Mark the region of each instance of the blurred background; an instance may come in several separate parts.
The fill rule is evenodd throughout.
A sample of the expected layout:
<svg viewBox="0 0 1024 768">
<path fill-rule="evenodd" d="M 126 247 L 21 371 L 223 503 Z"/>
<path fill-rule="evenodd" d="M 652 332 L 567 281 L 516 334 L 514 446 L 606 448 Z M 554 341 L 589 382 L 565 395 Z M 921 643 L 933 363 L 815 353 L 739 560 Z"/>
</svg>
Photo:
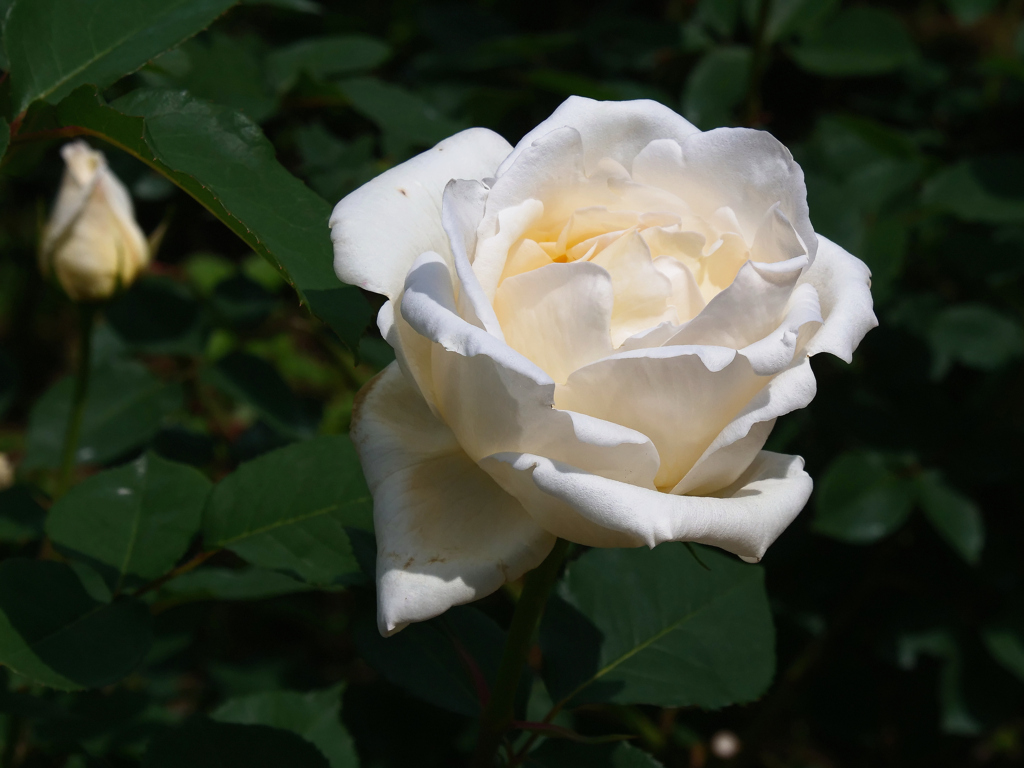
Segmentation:
<svg viewBox="0 0 1024 768">
<path fill-rule="evenodd" d="M 108 99 L 140 86 L 178 89 L 243 112 L 265 130 L 282 162 L 331 205 L 366 180 L 466 126 L 487 126 L 514 143 L 568 96 L 658 100 L 704 129 L 744 125 L 768 130 L 789 147 L 805 171 L 813 227 L 870 264 L 879 327 L 868 335 L 851 366 L 821 355 L 813 360 L 820 391 L 810 407 L 780 420 L 767 448 L 804 456 L 817 487 L 809 506 L 763 560 L 778 635 L 776 682 L 758 703 L 716 711 L 607 706 L 578 710 L 567 723 L 590 734 L 627 733 L 666 766 L 745 765 L 770 767 L 1015 765 L 1024 759 L 1024 214 L 1024 7 L 1022 0 L 668 0 L 664 2 L 487 0 L 473 2 L 246 0 L 204 32 L 112 88 Z M 146 232 L 166 221 L 167 233 L 152 271 L 114 302 L 95 336 L 94 386 L 107 397 L 87 414 L 85 431 L 96 467 L 117 464 L 147 448 L 220 478 L 244 461 L 291 442 L 347 431 L 354 392 L 394 357 L 374 329 L 347 345 L 306 313 L 275 271 L 188 196 L 126 154 L 97 144 L 132 191 Z M 242 694 L 340 685 L 345 736 L 364 766 L 459 766 L 473 740 L 473 722 L 429 676 L 409 677 L 359 625 L 374 609 L 370 585 L 326 593 L 283 578 L 240 584 L 184 579 L 160 595 L 156 644 L 135 682 L 118 694 L 59 699 L 29 717 L 33 735 L 15 756 L 22 765 L 135 765 L 142 744 L 162 723 Z M 0 173 L 0 446 L 23 477 L 44 487 L 56 463 L 66 415 L 58 400 L 76 353 L 74 308 L 36 269 L 37 236 L 63 172 L 56 141 L 15 145 Z M 41 514 L 34 500 L 0 496 L 0 545 L 6 555 L 31 553 Z M 504 623 L 512 602 L 500 592 L 479 606 Z M 599 749 L 586 758 L 549 758 L 549 766 L 606 765 Z"/>
</svg>

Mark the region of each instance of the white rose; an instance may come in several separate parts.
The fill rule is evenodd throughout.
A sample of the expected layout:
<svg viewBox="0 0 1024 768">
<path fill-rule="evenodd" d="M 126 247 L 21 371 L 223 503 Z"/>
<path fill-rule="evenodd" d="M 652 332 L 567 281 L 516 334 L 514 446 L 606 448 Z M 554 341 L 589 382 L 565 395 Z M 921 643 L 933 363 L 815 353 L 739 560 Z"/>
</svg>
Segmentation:
<svg viewBox="0 0 1024 768">
<path fill-rule="evenodd" d="M 117 290 L 132 283 L 139 272 L 150 260 L 150 250 L 146 238 L 135 219 L 133 205 L 128 191 L 108 167 L 103 153 L 91 149 L 85 142 L 76 141 L 61 148 L 66 168 L 53 211 L 44 231 L 40 255 L 40 265 L 44 274 L 54 273 L 67 294 L 75 301 L 98 301 L 109 297 Z"/>
<path fill-rule="evenodd" d="M 632 547 L 676 540 L 710 543 L 755 562 L 803 508 L 813 487 L 800 458 L 761 450 L 777 417 L 809 404 L 816 391 L 808 357 L 827 351 L 846 361 L 867 331 L 875 326 L 867 266 L 811 229 L 802 172 L 785 147 L 766 132 L 726 128 L 702 132 L 667 108 L 651 101 L 599 102 L 572 97 L 514 148 L 488 129 L 467 129 L 370 182 L 338 203 L 331 220 L 336 272 L 342 280 L 388 296 L 377 323 L 398 357 L 361 395 L 351 429 L 374 499 L 378 555 L 378 622 L 384 635 L 485 595 L 539 564 L 559 537 L 594 547 Z"/>
</svg>

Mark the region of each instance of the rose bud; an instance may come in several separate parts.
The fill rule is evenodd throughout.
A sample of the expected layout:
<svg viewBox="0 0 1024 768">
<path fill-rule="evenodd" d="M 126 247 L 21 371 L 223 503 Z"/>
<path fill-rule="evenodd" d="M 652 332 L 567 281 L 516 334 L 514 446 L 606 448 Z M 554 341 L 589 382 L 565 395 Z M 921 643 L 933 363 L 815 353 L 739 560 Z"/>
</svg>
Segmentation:
<svg viewBox="0 0 1024 768">
<path fill-rule="evenodd" d="M 150 246 L 135 219 L 130 193 L 108 167 L 105 156 L 81 140 L 65 145 L 61 151 L 66 168 L 53 211 L 44 230 L 40 255 L 40 265 L 44 275 L 54 274 L 69 297 L 76 301 L 100 301 L 132 283 L 140 271 L 150 261 Z"/>
<path fill-rule="evenodd" d="M 812 229 L 803 173 L 787 149 L 769 133 L 737 127 L 701 132 L 670 109 L 652 101 L 604 102 L 572 97 L 514 147 L 490 130 L 469 129 L 377 177 L 338 203 L 331 220 L 336 273 L 344 281 L 387 296 L 377 323 L 398 359 L 363 390 L 353 416 L 352 433 L 374 499 L 379 629 L 385 635 L 487 594 L 542 563 L 558 537 L 590 547 L 653 547 L 665 541 L 703 542 L 755 563 L 805 506 L 813 486 L 800 457 L 762 450 L 777 418 L 809 404 L 817 388 L 809 357 L 826 352 L 848 362 L 865 334 L 875 325 L 867 266 Z"/>
</svg>

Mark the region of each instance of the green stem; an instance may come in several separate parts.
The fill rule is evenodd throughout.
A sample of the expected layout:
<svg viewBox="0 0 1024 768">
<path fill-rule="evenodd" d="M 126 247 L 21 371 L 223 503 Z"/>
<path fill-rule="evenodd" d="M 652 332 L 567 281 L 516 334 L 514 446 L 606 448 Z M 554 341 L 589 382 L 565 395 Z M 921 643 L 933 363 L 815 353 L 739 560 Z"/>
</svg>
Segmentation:
<svg viewBox="0 0 1024 768">
<path fill-rule="evenodd" d="M 472 764 L 474 768 L 492 768 L 497 750 L 514 717 L 514 702 L 520 679 L 533 639 L 534 634 L 548 597 L 556 581 L 570 544 L 567 540 L 558 539 L 552 550 L 540 566 L 527 574 L 523 590 L 518 601 L 508 633 L 494 688 L 482 717 L 478 741 Z"/>
<path fill-rule="evenodd" d="M 80 314 L 79 321 L 79 350 L 72 402 L 63 446 L 60 466 L 54 498 L 59 499 L 69 488 L 75 468 L 75 459 L 80 437 L 91 367 L 91 350 L 92 332 L 97 310 L 95 304 L 83 303 L 79 305 Z"/>
</svg>

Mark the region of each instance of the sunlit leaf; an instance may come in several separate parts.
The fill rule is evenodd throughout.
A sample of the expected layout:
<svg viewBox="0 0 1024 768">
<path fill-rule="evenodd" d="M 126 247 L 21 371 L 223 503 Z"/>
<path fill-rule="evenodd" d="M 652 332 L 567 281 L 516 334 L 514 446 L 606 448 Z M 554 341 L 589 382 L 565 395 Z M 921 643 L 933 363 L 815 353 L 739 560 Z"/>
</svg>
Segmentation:
<svg viewBox="0 0 1024 768">
<path fill-rule="evenodd" d="M 170 570 L 185 552 L 200 526 L 203 506 L 212 485 L 205 477 L 192 468 L 165 460 L 154 454 L 146 454 L 130 464 L 95 475 L 76 486 L 55 504 L 47 517 L 47 532 L 55 544 L 88 557 L 113 569 L 117 574 L 116 587 L 130 574 L 152 580 Z"/>
<path fill-rule="evenodd" d="M 760 567 L 747 564 L 716 549 L 699 548 L 706 571 L 682 544 L 668 543 L 652 549 L 593 549 L 569 565 L 559 592 L 569 610 L 546 612 L 541 631 L 545 679 L 553 698 L 572 703 L 595 702 L 714 707 L 753 700 L 765 691 L 774 674 L 774 634 Z"/>
<path fill-rule="evenodd" d="M 137 69 L 149 60 L 202 30 L 233 5 L 236 0 L 70 0 L 15 0 L 4 28 L 4 43 L 10 62 L 14 113 L 18 114 L 39 98 L 55 103 L 79 86 L 88 83 L 103 88 Z"/>
<path fill-rule="evenodd" d="M 346 436 L 331 436 L 318 438 L 277 450 L 245 464 L 216 486 L 204 516 L 204 541 L 207 548 L 228 548 L 253 565 L 291 572 L 312 583 L 325 584 L 356 578 L 359 571 L 345 527 L 370 528 L 371 501 L 353 446 Z"/>
</svg>

